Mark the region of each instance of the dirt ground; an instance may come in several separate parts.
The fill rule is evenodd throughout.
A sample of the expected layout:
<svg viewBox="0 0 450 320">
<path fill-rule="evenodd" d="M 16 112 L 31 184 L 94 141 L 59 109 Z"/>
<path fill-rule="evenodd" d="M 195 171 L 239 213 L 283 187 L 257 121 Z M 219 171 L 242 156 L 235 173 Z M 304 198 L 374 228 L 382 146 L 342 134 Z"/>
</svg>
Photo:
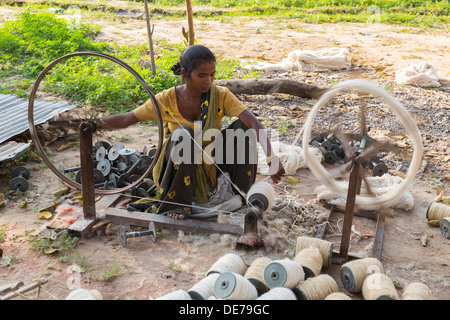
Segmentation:
<svg viewBox="0 0 450 320">
<path fill-rule="evenodd" d="M 40 278 L 49 279 L 40 294 L 39 299 L 63 299 L 75 288 L 97 289 L 107 300 L 151 300 L 179 289 L 188 290 L 202 278 L 214 262 L 227 253 L 233 252 L 241 256 L 249 266 L 257 256 L 266 256 L 274 260 L 292 255 L 292 246 L 254 250 L 235 250 L 236 237 L 219 235 L 183 234 L 174 229 L 163 229 L 154 243 L 146 237 L 131 239 L 124 249 L 120 244 L 118 225 L 113 225 L 91 237 L 80 239 L 75 248 L 77 259 L 62 261 L 53 254 L 38 254 L 32 247 L 29 237 L 30 230 L 43 230 L 50 221 L 37 217 L 37 211 L 60 201 L 80 211 L 80 206 L 71 202 L 69 197 L 56 198 L 53 194 L 63 186 L 51 170 L 41 163 L 20 160 L 13 163 L 3 163 L 1 169 L 0 190 L 6 190 L 10 179 L 9 171 L 16 165 L 25 165 L 31 172 L 30 182 L 32 187 L 27 197 L 27 208 L 19 207 L 20 198 L 10 198 L 0 210 L 0 227 L 6 226 L 5 238 L 0 244 L 4 256 L 13 256 L 13 261 L 0 269 L 0 286 L 21 280 L 26 284 Z M 223 19 L 195 19 L 195 34 L 200 43 L 209 46 L 224 59 L 233 58 L 279 62 L 292 50 L 301 49 L 312 50 L 334 46 L 350 48 L 353 60 L 372 70 L 368 76 L 380 77 L 373 70 L 382 72 L 385 79 L 394 83 L 394 71 L 424 59 L 434 65 L 441 79 L 444 90 L 430 94 L 449 98 L 450 67 L 448 63 L 449 35 L 442 31 L 429 31 L 399 26 L 352 24 L 306 24 L 293 20 L 286 21 L 252 17 Z M 412 211 L 395 210 L 395 215 L 386 217 L 381 260 L 386 269 L 386 273 L 404 287 L 411 282 L 424 281 L 429 285 L 436 300 L 450 300 L 450 240 L 443 238 L 439 228 L 428 226 L 425 215 L 428 206 L 435 198 L 440 189 L 449 195 L 447 170 L 437 181 L 436 174 L 441 172 L 422 170 L 410 188 L 415 200 Z M 82 16 L 88 21 L 102 25 L 102 32 L 97 39 L 115 41 L 121 44 L 147 42 L 145 20 L 125 18 L 115 21 Z M 296 194 L 306 202 L 311 200 L 315 209 L 323 213 L 329 212 L 316 199 L 314 188 L 321 185 L 308 169 L 304 167 L 292 176 L 300 181 L 292 185 L 285 179 L 275 188 L 279 194 L 287 193 Z M 105 137 L 96 137 L 112 142 L 122 141 L 127 146 L 141 150 L 144 146 L 151 147 L 155 142 L 154 132 L 144 125 L 138 125 L 128 129 L 112 132 Z M 351 254 L 366 256 L 375 233 L 375 221 L 355 216 L 353 223 L 360 236 L 353 234 L 350 249 Z M 187 25 L 186 20 L 154 20 L 155 28 L 154 38 L 178 43 L 182 40 L 181 27 Z M 64 162 L 65 168 L 78 161 L 78 150 L 77 146 L 61 151 L 49 151 L 52 163 Z M 338 251 L 340 242 L 339 228 L 342 224 L 343 215 L 336 213 L 330 217 L 330 223 L 324 238 L 332 242 Z M 342 292 L 346 292 L 339 279 L 340 264 L 334 264 L 321 270 L 333 276 Z M 18 9 L 0 7 L 4 19 L 14 17 Z M 304 100 L 293 97 L 283 97 L 291 104 L 304 104 Z M 250 104 L 259 102 L 256 97 L 247 96 L 243 99 Z M 17 299 L 38 299 L 35 293 Z M 274 104 L 278 102 L 277 97 L 267 97 Z M 376 37 L 365 36 L 361 33 L 376 33 Z M 424 246 L 420 240 L 424 235 L 428 238 Z M 361 299 L 361 295 L 353 295 L 354 299 Z M 448 140 L 441 142 L 448 147 Z M 441 110 L 448 115 L 448 109 Z M 399 286 L 398 293 L 403 293 Z"/>
</svg>

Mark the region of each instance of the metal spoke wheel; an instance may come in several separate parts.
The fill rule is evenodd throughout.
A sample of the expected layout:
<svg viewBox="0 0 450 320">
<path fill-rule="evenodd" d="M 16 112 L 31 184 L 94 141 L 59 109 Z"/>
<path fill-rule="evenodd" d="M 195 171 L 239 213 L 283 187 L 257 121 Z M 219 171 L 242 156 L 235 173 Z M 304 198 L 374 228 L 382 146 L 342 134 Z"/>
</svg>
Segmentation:
<svg viewBox="0 0 450 320">
<path fill-rule="evenodd" d="M 151 174 L 154 167 L 161 152 L 161 147 L 163 143 L 163 125 L 158 103 L 150 88 L 143 78 L 132 68 L 124 62 L 114 57 L 104 53 L 96 52 L 77 52 L 60 57 L 49 64 L 40 74 L 35 82 L 31 92 L 28 107 L 28 120 L 30 132 L 33 142 L 41 158 L 54 174 L 70 186 L 81 191 L 82 187 L 80 181 L 75 181 L 71 179 L 52 163 L 44 150 L 39 138 L 35 124 L 34 113 L 36 94 L 41 82 L 54 66 L 61 62 L 73 57 L 86 56 L 92 56 L 107 59 L 123 67 L 133 75 L 144 88 L 153 103 L 157 117 L 158 133 L 158 146 L 154 152 L 153 160 L 144 173 L 138 178 L 129 184 L 115 189 L 95 189 L 95 193 L 100 194 L 113 194 L 123 192 L 140 184 L 145 177 Z M 100 145 L 97 151 L 99 157 L 104 152 Z M 93 174 L 95 179 L 96 173 L 98 170 Z M 90 120 L 86 120 L 88 123 Z"/>
</svg>

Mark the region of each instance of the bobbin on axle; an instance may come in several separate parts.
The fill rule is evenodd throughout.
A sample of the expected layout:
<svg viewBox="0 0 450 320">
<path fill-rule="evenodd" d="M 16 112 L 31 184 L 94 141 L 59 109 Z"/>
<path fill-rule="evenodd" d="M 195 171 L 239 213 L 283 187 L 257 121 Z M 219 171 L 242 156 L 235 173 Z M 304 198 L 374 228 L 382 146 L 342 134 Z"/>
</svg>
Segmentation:
<svg viewBox="0 0 450 320">
<path fill-rule="evenodd" d="M 29 185 L 28 180 L 30 176 L 30 173 L 28 169 L 24 167 L 20 166 L 15 168 L 12 171 L 12 175 L 13 177 L 10 182 L 9 187 L 12 190 L 19 190 L 23 192 L 27 191 L 29 187 Z"/>
<path fill-rule="evenodd" d="M 156 242 L 157 235 L 156 230 L 155 224 L 151 221 L 149 224 L 148 230 L 144 231 L 140 231 L 126 232 L 125 227 L 121 226 L 119 234 L 122 246 L 126 247 L 128 238 L 139 237 L 145 236 L 149 235 L 151 240 L 154 242 Z"/>
</svg>

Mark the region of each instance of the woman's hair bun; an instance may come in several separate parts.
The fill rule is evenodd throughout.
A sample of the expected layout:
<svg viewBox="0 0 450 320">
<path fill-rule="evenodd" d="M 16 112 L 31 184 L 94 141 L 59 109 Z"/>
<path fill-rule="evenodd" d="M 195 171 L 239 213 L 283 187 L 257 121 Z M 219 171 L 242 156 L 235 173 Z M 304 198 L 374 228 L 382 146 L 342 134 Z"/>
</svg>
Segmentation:
<svg viewBox="0 0 450 320">
<path fill-rule="evenodd" d="M 179 61 L 178 63 L 177 63 L 171 67 L 172 72 L 176 75 L 181 75 L 181 65 Z"/>
</svg>

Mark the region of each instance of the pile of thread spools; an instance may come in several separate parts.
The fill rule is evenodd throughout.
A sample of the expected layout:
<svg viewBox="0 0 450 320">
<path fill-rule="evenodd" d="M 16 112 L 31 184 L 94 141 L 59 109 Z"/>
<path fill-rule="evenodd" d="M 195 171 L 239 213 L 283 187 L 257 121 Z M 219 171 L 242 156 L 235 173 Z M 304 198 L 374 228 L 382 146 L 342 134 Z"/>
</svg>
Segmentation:
<svg viewBox="0 0 450 320">
<path fill-rule="evenodd" d="M 273 260 L 267 257 L 256 258 L 248 268 L 240 256 L 232 253 L 228 253 L 215 262 L 207 272 L 205 277 L 187 291 L 182 289 L 170 293 L 160 297 L 156 300 L 308 300 L 353 300 L 347 293 L 340 292 L 336 280 L 328 274 L 321 273 L 323 267 L 330 267 L 333 245 L 328 241 L 316 238 L 304 237 L 298 237 L 294 246 L 295 254 L 294 259 L 287 259 Z M 342 266 L 340 275 L 343 286 L 349 293 L 362 293 L 365 300 L 400 299 L 392 281 L 384 272 L 384 268 L 376 258 L 366 258 L 348 262 Z M 432 297 L 430 288 L 422 283 L 418 282 L 408 285 L 403 294 L 401 299 L 422 300 L 428 300 Z"/>
<path fill-rule="evenodd" d="M 430 225 L 439 225 L 441 233 L 446 239 L 450 239 L 450 206 L 443 203 L 436 202 L 432 202 L 429 206 L 426 213 L 426 217 Z"/>
<path fill-rule="evenodd" d="M 147 170 L 151 164 L 157 149 L 152 149 L 148 151 L 146 147 L 141 151 L 132 148 L 126 147 L 122 142 L 118 142 L 112 145 L 105 141 L 96 141 L 93 147 L 93 155 L 94 165 L 93 180 L 95 188 L 109 190 L 121 188 L 130 185 L 139 179 Z M 137 196 L 146 197 L 150 196 L 154 189 L 153 183 L 149 184 L 147 181 L 143 181 L 136 186 L 127 190 L 133 195 Z M 76 182 L 81 183 L 81 167 L 66 168 L 60 163 L 59 170 L 65 175 L 71 172 L 76 172 L 75 177 Z M 148 176 L 151 181 L 151 172 Z"/>
<path fill-rule="evenodd" d="M 309 145 L 318 148 L 324 157 L 324 162 L 328 164 L 333 164 L 339 162 L 349 162 L 349 155 L 345 154 L 345 149 L 341 144 L 341 142 L 331 134 L 324 132 L 319 134 L 313 135 L 309 141 Z M 349 141 L 349 145 L 348 147 L 353 149 L 356 155 L 358 155 L 373 144 L 375 140 L 357 133 L 353 135 L 353 140 Z M 377 155 L 372 155 L 368 160 L 363 163 L 363 166 L 369 168 L 371 171 L 373 176 L 381 176 L 389 171 L 386 164 L 380 161 Z"/>
<path fill-rule="evenodd" d="M 273 260 L 267 257 L 260 257 L 255 259 L 248 268 L 242 258 L 236 254 L 230 253 L 225 255 L 215 262 L 207 272 L 205 277 L 190 289 L 186 291 L 180 290 L 162 296 L 157 300 L 210 300 L 214 299 L 233 300 L 323 300 L 330 294 L 338 292 L 337 282 L 330 276 L 326 274 L 320 274 L 323 266 L 331 265 L 332 243 L 318 238 L 298 237 L 295 246 L 295 259 L 287 259 Z"/>
<path fill-rule="evenodd" d="M 399 295 L 393 281 L 385 272 L 385 270 L 381 262 L 375 258 L 368 257 L 368 258 L 353 260 L 346 263 L 341 267 L 340 274 L 341 281 L 345 289 L 352 294 L 362 293 L 364 300 L 432 300 L 432 292 L 428 285 L 422 282 L 413 282 L 408 284 L 401 295 Z"/>
</svg>

